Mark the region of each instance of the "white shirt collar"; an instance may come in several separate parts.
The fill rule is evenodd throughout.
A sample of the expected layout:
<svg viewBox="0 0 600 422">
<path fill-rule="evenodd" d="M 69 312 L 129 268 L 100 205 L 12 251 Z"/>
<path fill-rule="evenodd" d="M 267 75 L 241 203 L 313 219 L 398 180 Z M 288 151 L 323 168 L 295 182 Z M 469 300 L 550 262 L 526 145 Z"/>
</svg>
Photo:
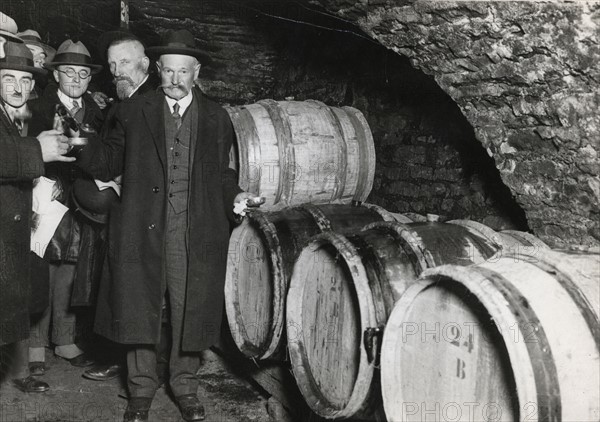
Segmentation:
<svg viewBox="0 0 600 422">
<path fill-rule="evenodd" d="M 73 102 L 75 101 L 77 102 L 79 107 L 81 108 L 82 106 L 82 98 L 74 98 L 70 97 L 63 92 L 60 88 L 58 88 L 57 92 L 59 100 L 66 106 L 68 110 L 71 110 L 74 106 Z"/>
<path fill-rule="evenodd" d="M 144 79 L 142 80 L 140 84 L 137 85 L 133 91 L 129 94 L 128 98 L 131 98 L 135 92 L 139 89 L 139 87 L 145 83 L 149 76 L 150 75 L 146 75 Z"/>
<path fill-rule="evenodd" d="M 182 99 L 178 100 L 173 99 L 165 95 L 165 98 L 168 104 L 172 114 L 173 110 L 174 103 L 178 103 L 180 107 L 179 112 L 180 116 L 183 116 L 185 111 L 189 106 L 192 102 L 193 98 L 192 90 L 190 90 L 188 94 L 184 97 Z"/>
</svg>

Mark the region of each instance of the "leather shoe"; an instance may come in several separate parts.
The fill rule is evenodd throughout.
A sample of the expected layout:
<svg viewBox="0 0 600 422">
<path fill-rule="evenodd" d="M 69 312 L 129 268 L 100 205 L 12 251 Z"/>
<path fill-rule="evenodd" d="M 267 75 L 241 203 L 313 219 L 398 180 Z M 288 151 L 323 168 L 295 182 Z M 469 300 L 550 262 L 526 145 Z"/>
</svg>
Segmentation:
<svg viewBox="0 0 600 422">
<path fill-rule="evenodd" d="M 29 366 L 30 374 L 34 376 L 43 376 L 45 373 L 47 369 L 45 362 L 41 361 L 31 361 L 33 362 L 29 362 Z"/>
<path fill-rule="evenodd" d="M 45 392 L 49 390 L 49 385 L 46 383 L 38 380 L 31 375 L 27 377 L 20 379 L 13 379 L 13 382 L 16 387 L 23 392 L 28 393 L 36 393 Z"/>
<path fill-rule="evenodd" d="M 82 376 L 87 379 L 98 381 L 105 381 L 113 379 L 119 376 L 121 372 L 121 365 L 117 364 L 106 364 L 102 365 L 97 365 L 85 371 Z"/>
<path fill-rule="evenodd" d="M 133 397 L 129 399 L 127 407 L 123 418 L 123 422 L 139 422 L 148 421 L 148 415 L 150 407 L 152 402 L 152 398 L 138 397 Z"/>
<path fill-rule="evenodd" d="M 84 353 L 70 359 L 64 358 L 62 358 L 70 362 L 71 365 L 77 367 L 85 367 L 93 365 L 95 361 L 85 353 Z"/>
<path fill-rule="evenodd" d="M 197 394 L 187 394 L 176 397 L 177 402 L 183 419 L 187 422 L 200 421 L 205 419 L 205 411 L 204 407 L 200 402 L 196 395 Z"/>
</svg>

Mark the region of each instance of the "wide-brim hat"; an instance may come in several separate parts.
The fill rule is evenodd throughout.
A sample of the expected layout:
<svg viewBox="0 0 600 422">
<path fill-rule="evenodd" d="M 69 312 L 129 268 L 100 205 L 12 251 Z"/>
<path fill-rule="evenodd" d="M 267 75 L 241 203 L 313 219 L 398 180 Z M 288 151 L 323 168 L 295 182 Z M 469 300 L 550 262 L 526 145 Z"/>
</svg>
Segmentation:
<svg viewBox="0 0 600 422">
<path fill-rule="evenodd" d="M 40 76 L 48 74 L 46 70 L 34 66 L 33 56 L 31 52 L 24 43 L 19 43 L 8 41 L 5 45 L 5 57 L 0 60 L 0 69 L 7 69 L 23 71 L 33 73 L 31 74 Z"/>
<path fill-rule="evenodd" d="M 104 68 L 100 65 L 93 63 L 89 51 L 81 41 L 74 42 L 67 38 L 59 47 L 53 60 L 54 61 L 47 62 L 44 66 L 50 70 L 54 70 L 61 65 L 72 65 L 89 67 L 92 74 L 97 74 Z"/>
<path fill-rule="evenodd" d="M 15 21 L 10 17 L 4 13 L 0 12 L 0 36 L 2 36 L 8 40 L 13 42 L 20 43 L 24 42 L 17 36 L 18 27 Z"/>
<path fill-rule="evenodd" d="M 27 45 L 34 45 L 39 47 L 43 49 L 46 55 L 46 61 L 52 61 L 57 51 L 52 47 L 42 42 L 41 38 L 38 32 L 34 30 L 29 29 L 24 31 L 17 34 L 23 41 Z"/>
<path fill-rule="evenodd" d="M 146 52 L 149 56 L 155 59 L 164 54 L 174 54 L 191 56 L 196 58 L 203 65 L 209 64 L 211 61 L 210 55 L 206 52 L 197 48 L 194 36 L 188 30 L 178 30 L 176 31 L 170 31 L 165 34 L 162 39 L 161 45 L 147 48 Z"/>
</svg>

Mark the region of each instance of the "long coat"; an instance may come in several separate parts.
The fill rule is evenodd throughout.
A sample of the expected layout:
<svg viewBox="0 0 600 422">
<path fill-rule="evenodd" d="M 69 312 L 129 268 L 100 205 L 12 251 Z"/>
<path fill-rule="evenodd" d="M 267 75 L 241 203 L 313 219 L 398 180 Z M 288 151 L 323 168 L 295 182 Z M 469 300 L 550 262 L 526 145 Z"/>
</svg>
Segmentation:
<svg viewBox="0 0 600 422">
<path fill-rule="evenodd" d="M 114 126 L 102 142 L 91 142 L 81 153 L 78 164 L 98 179 L 109 180 L 118 175 L 123 174 L 121 201 L 111 207 L 109 229 L 109 280 L 100 286 L 94 331 L 116 342 L 131 344 L 157 344 L 159 340 L 163 297 L 166 290 L 164 249 L 167 209 L 167 162 L 163 110 L 165 98 L 161 91 L 151 94 L 132 98 L 121 103 L 116 112 Z M 223 108 L 205 98 L 199 90 L 194 90 L 199 106 L 196 146 L 192 154 L 188 207 L 188 270 L 183 330 L 182 351 L 200 351 L 215 343 L 219 336 L 224 293 L 223 294 L 229 234 L 229 218 L 233 219 L 233 199 L 241 190 L 237 185 L 237 174 L 228 167 L 228 155 L 233 139 L 231 120 Z"/>
<path fill-rule="evenodd" d="M 38 287 L 30 285 L 35 257 L 30 252 L 31 217 L 32 211 L 32 180 L 44 174 L 44 166 L 39 142 L 34 137 L 21 137 L 17 129 L 1 109 L 0 112 L 0 345 L 26 339 L 29 333 L 30 292 Z"/>
</svg>

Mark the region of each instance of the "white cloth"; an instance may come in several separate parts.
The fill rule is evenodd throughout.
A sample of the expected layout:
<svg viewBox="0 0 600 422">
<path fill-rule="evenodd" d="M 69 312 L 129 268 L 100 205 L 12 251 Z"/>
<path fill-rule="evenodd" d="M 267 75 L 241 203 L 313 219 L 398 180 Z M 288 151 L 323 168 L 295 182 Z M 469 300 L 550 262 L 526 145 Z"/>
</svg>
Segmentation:
<svg viewBox="0 0 600 422">
<path fill-rule="evenodd" d="M 45 177 L 39 177 L 34 185 L 32 194 L 32 211 L 37 215 L 36 224 L 32 226 L 30 249 L 39 256 L 43 258 L 45 251 L 57 228 L 64 215 L 68 211 L 68 207 L 56 200 L 52 200 L 53 188 L 56 182 Z"/>
</svg>

